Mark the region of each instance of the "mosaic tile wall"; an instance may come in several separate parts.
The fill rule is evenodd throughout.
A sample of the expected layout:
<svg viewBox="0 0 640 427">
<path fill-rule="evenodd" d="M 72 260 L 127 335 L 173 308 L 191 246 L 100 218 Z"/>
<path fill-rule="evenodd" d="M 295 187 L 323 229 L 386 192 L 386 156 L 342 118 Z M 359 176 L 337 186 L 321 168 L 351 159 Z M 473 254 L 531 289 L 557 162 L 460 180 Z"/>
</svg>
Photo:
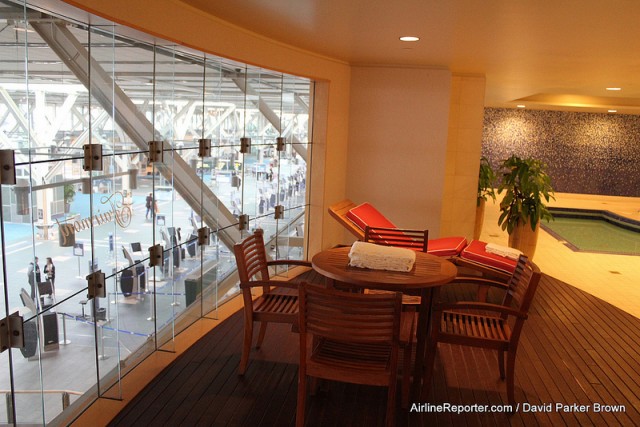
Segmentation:
<svg viewBox="0 0 640 427">
<path fill-rule="evenodd" d="M 546 162 L 555 191 L 561 192 L 640 197 L 640 116 L 627 115 L 487 108 L 485 112 L 482 142 L 482 155 L 488 157 L 495 169 L 506 158 L 514 154 L 523 157 L 534 157 Z"/>
</svg>

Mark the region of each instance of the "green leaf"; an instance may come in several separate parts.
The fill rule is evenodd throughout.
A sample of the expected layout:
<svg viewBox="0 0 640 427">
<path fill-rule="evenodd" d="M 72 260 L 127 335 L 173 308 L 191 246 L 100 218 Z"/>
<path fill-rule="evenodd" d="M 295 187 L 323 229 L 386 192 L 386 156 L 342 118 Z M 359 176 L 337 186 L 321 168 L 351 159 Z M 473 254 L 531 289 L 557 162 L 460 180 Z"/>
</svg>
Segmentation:
<svg viewBox="0 0 640 427">
<path fill-rule="evenodd" d="M 497 224 L 511 233 L 516 226 L 529 223 L 533 230 L 542 219 L 547 221 L 554 219 L 544 203 L 554 198 L 551 180 L 545 171 L 546 165 L 541 161 L 534 159 L 523 159 L 514 155 L 502 161 L 502 179 L 498 186 L 498 193 L 506 192 L 500 204 L 501 213 Z"/>
</svg>

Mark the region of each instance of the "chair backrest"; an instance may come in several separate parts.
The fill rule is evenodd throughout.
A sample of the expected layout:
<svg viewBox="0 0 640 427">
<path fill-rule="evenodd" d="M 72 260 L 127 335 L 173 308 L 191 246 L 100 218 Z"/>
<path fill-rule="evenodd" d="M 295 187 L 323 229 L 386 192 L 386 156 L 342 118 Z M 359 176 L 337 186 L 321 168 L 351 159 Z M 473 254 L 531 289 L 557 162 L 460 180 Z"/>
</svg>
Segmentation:
<svg viewBox="0 0 640 427">
<path fill-rule="evenodd" d="M 239 276 L 241 282 L 248 282 L 254 280 L 258 280 L 269 281 L 269 275 L 266 254 L 263 237 L 263 229 L 256 229 L 253 234 L 248 237 L 241 242 L 234 245 L 234 250 Z"/>
<path fill-rule="evenodd" d="M 528 259 L 526 255 L 520 255 L 515 270 L 508 283 L 508 288 L 503 300 L 503 305 L 515 308 L 524 315 L 528 314 L 529 309 L 536 291 L 541 275 L 539 268 Z M 518 317 L 512 329 L 512 339 L 517 340 L 526 317 Z"/>
<path fill-rule="evenodd" d="M 526 255 L 520 255 L 517 263 L 514 272 L 508 282 L 508 288 L 503 300 L 503 305 L 513 307 L 523 312 L 527 312 L 529 308 L 538 283 L 540 278 L 540 271 L 537 266 L 530 261 Z"/>
<path fill-rule="evenodd" d="M 400 293 L 378 294 L 361 294 L 344 292 L 304 283 L 300 285 L 299 306 L 300 319 L 299 327 L 302 340 L 308 334 L 312 334 L 317 338 L 326 338 L 338 341 L 354 343 L 386 343 L 390 345 L 397 344 L 399 335 L 402 304 L 402 297 Z"/>
<path fill-rule="evenodd" d="M 364 241 L 381 245 L 405 248 L 423 252 L 427 252 L 428 246 L 428 230 L 419 230 L 377 227 L 365 226 L 365 232 Z"/>
</svg>

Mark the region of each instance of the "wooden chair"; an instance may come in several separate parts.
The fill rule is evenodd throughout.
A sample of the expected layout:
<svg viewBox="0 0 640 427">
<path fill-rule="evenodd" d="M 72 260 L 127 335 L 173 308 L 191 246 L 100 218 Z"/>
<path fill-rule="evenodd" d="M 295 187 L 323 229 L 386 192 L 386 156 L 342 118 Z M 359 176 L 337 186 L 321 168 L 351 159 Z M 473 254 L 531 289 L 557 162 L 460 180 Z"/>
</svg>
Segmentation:
<svg viewBox="0 0 640 427">
<path fill-rule="evenodd" d="M 401 308 L 401 294 L 384 295 L 352 294 L 303 283 L 300 287 L 300 360 L 296 425 L 304 426 L 308 377 L 353 383 L 388 387 L 386 426 L 395 425 L 395 415 L 399 350 L 402 340 L 408 344 L 408 349 L 405 353 L 410 359 L 414 313 L 402 313 Z M 404 369 L 402 381 L 403 400 L 408 394 L 410 369 Z"/>
<path fill-rule="evenodd" d="M 428 392 L 438 342 L 494 349 L 498 351 L 500 379 L 505 379 L 505 353 L 507 353 L 506 368 L 507 398 L 509 404 L 514 405 L 514 374 L 516 355 L 520 335 L 540 279 L 540 270 L 522 254 L 519 259 L 514 272 L 507 284 L 495 281 L 482 280 L 482 285 L 499 287 L 505 290 L 502 304 L 494 304 L 482 302 L 460 302 L 437 304 L 434 308 L 428 355 L 426 363 L 427 373 L 425 380 L 425 388 Z"/>
<path fill-rule="evenodd" d="M 234 250 L 243 297 L 244 307 L 244 336 L 242 354 L 238 372 L 241 376 L 245 373 L 248 362 L 253 334 L 253 322 L 260 322 L 260 329 L 256 345 L 257 350 L 262 345 L 268 322 L 297 324 L 298 318 L 298 299 L 297 284 L 284 281 L 271 281 L 268 267 L 282 265 L 294 265 L 311 267 L 310 262 L 295 260 L 281 260 L 267 261 L 262 229 L 257 229 L 252 235 L 234 246 Z M 262 287 L 262 295 L 254 300 L 251 291 L 255 287 Z"/>
<path fill-rule="evenodd" d="M 428 230 L 418 230 L 393 228 L 375 227 L 366 226 L 364 236 L 364 241 L 367 242 L 387 246 L 399 247 L 418 251 L 427 252 L 428 246 Z M 420 304 L 421 300 L 421 296 L 403 295 L 403 304 L 407 306 L 416 306 Z M 368 290 L 367 293 L 378 294 L 386 293 L 389 291 L 372 290 Z"/>
<path fill-rule="evenodd" d="M 428 230 L 419 230 L 392 228 L 376 227 L 366 226 L 364 237 L 364 241 L 386 246 L 398 247 L 422 251 L 426 253 L 428 246 Z"/>
</svg>

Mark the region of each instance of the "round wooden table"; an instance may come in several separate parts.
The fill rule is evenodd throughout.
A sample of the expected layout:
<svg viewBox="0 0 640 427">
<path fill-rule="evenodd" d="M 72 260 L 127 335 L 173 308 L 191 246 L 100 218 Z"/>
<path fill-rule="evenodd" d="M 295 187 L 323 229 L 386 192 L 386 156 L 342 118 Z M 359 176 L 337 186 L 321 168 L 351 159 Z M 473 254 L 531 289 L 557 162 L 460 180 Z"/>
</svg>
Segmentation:
<svg viewBox="0 0 640 427">
<path fill-rule="evenodd" d="M 416 261 L 412 270 L 408 272 L 401 272 L 378 270 L 373 270 L 348 266 L 349 259 L 348 255 L 351 247 L 341 247 L 323 251 L 315 255 L 312 259 L 312 267 L 319 273 L 329 279 L 328 285 L 332 286 L 334 281 L 342 282 L 358 287 L 401 292 L 410 295 L 421 295 L 421 301 L 416 335 L 417 339 L 416 358 L 414 369 L 414 378 L 412 393 L 414 400 L 419 398 L 418 392 L 422 381 L 427 340 L 431 315 L 432 301 L 436 298 L 441 285 L 451 282 L 457 276 L 457 267 L 448 260 L 422 252 L 416 252 Z M 430 385 L 424 384 L 424 389 Z"/>
</svg>

